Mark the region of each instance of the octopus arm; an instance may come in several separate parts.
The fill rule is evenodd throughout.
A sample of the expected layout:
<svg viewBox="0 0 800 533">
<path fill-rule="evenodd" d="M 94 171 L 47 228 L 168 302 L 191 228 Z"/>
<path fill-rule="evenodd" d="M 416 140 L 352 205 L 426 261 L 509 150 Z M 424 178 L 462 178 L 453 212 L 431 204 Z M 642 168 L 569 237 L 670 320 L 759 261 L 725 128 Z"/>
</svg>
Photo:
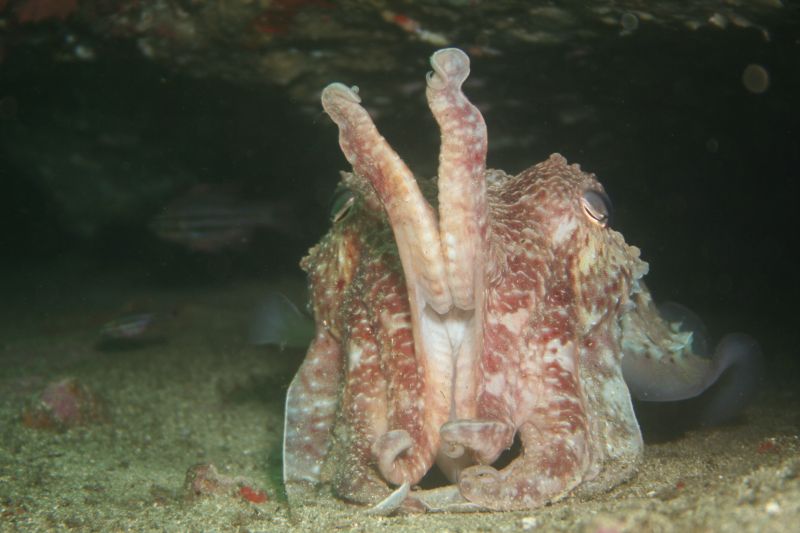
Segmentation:
<svg viewBox="0 0 800 533">
<path fill-rule="evenodd" d="M 441 136 L 438 177 L 439 213 L 439 227 L 449 285 L 455 306 L 469 310 L 480 306 L 480 298 L 483 291 L 484 252 L 486 237 L 487 211 L 485 164 L 487 149 L 487 129 L 481 113 L 464 95 L 461 88 L 469 73 L 469 58 L 460 50 L 451 48 L 438 51 L 430 58 L 433 71 L 428 74 L 426 93 L 430 108 L 440 128 Z"/>
<path fill-rule="evenodd" d="M 367 180 L 371 185 L 382 203 L 394 234 L 409 291 L 419 294 L 420 300 L 441 314 L 447 313 L 452 304 L 452 297 L 447 283 L 436 214 L 423 196 L 413 175 L 399 156 L 379 133 L 368 113 L 360 104 L 360 99 L 355 88 L 349 88 L 340 83 L 332 83 L 323 90 L 322 103 L 325 110 L 338 126 L 340 131 L 340 145 L 345 156 L 352 166 L 355 174 Z"/>
<path fill-rule="evenodd" d="M 338 402 L 338 389 L 342 378 L 341 351 L 337 342 L 325 329 L 319 328 L 316 336 L 310 346 L 305 360 L 291 383 L 287 393 L 283 448 L 284 468 L 284 481 L 289 499 L 303 500 L 301 494 L 309 487 L 320 482 L 321 466 L 330 447 L 331 435 L 330 431 L 335 419 Z"/>
</svg>

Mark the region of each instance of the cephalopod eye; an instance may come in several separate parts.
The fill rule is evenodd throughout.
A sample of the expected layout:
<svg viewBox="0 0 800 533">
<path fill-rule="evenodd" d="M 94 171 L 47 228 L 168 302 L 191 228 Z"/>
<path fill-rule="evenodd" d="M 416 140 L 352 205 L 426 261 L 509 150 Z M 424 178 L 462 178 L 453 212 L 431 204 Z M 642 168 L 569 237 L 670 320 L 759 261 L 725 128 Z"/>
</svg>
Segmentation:
<svg viewBox="0 0 800 533">
<path fill-rule="evenodd" d="M 609 225 L 612 212 L 612 208 L 610 199 L 604 192 L 592 189 L 588 189 L 583 193 L 582 200 L 582 205 L 587 216 L 595 223 L 605 228 Z"/>
<path fill-rule="evenodd" d="M 356 198 L 355 194 L 349 189 L 340 185 L 336 190 L 332 199 L 330 212 L 332 221 L 334 224 L 339 222 L 347 216 L 351 210 Z"/>
</svg>

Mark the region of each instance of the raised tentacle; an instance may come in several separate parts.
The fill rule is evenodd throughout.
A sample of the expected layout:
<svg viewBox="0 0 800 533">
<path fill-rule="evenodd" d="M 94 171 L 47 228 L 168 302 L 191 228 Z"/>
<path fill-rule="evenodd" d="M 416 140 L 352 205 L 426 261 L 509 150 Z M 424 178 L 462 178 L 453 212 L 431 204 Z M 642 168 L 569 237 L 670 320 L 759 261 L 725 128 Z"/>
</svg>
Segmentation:
<svg viewBox="0 0 800 533">
<path fill-rule="evenodd" d="M 487 129 L 481 113 L 463 94 L 461 87 L 469 73 L 469 58 L 461 50 L 450 48 L 435 52 L 430 61 L 433 71 L 428 73 L 426 94 L 430 108 L 441 130 L 441 143 L 438 174 L 439 226 L 449 284 L 455 305 L 463 309 L 472 309 L 479 305 L 474 298 L 483 293 L 484 249 L 486 238 L 487 201 L 486 196 L 485 165 L 487 146 Z"/>
<path fill-rule="evenodd" d="M 380 134 L 366 111 L 360 104 L 360 99 L 355 91 L 340 83 L 334 83 L 327 86 L 322 92 L 322 104 L 325 110 L 339 127 L 341 149 L 356 173 L 370 181 L 385 209 L 393 230 L 410 293 L 419 291 L 423 301 L 439 313 L 445 313 L 451 306 L 452 300 L 446 280 L 444 263 L 435 213 L 424 198 L 412 173 L 397 154 Z"/>
</svg>

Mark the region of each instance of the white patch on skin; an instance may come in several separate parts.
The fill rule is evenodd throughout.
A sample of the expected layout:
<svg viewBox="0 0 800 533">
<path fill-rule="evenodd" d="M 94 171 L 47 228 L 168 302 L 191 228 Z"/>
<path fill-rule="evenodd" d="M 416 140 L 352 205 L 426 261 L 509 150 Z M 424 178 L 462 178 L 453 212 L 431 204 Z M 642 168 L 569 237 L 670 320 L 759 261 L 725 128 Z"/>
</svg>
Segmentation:
<svg viewBox="0 0 800 533">
<path fill-rule="evenodd" d="M 562 220 L 554 232 L 552 237 L 554 244 L 561 244 L 572 236 L 577 226 L 576 220 L 572 217 L 571 217 L 566 220 Z"/>
<path fill-rule="evenodd" d="M 500 323 L 508 329 L 513 334 L 518 336 L 521 332 L 523 327 L 527 322 L 529 315 L 528 309 L 521 308 L 513 313 L 505 313 L 501 315 Z"/>
<path fill-rule="evenodd" d="M 593 265 L 596 264 L 597 256 L 597 244 L 595 239 L 589 239 L 589 242 L 580 254 L 579 261 L 579 269 L 581 273 L 585 275 L 589 274 Z"/>
<path fill-rule="evenodd" d="M 399 313 L 395 315 L 390 315 L 388 311 L 384 310 L 380 314 L 381 325 L 385 330 L 387 335 L 391 337 L 395 335 L 398 330 L 409 327 L 406 319 L 406 315 L 403 313 Z"/>
<path fill-rule="evenodd" d="M 553 363 L 554 362 L 560 365 L 564 372 L 570 373 L 570 375 L 575 373 L 575 367 L 573 357 L 574 348 L 572 344 L 563 345 L 558 339 L 550 340 L 545 347 L 544 354 L 542 359 L 545 364 Z M 555 348 L 555 352 L 552 352 L 553 348 Z"/>
<path fill-rule="evenodd" d="M 314 401 L 312 405 L 314 409 L 326 409 L 332 406 L 338 402 L 335 398 L 320 397 L 315 401 Z"/>
<path fill-rule="evenodd" d="M 551 376 L 547 376 L 543 378 L 546 384 L 547 382 L 549 385 L 556 386 L 560 383 L 560 379 L 559 377 Z"/>
<path fill-rule="evenodd" d="M 446 251 L 448 260 L 455 261 L 457 257 L 456 248 L 456 240 L 455 236 L 451 233 L 447 233 L 444 238 Z"/>
<path fill-rule="evenodd" d="M 411 411 L 413 407 L 418 405 L 418 402 L 414 401 L 409 395 L 404 393 L 399 395 L 396 401 L 396 409 L 398 409 L 402 412 L 407 412 Z"/>
<path fill-rule="evenodd" d="M 572 434 L 565 437 L 565 441 L 569 447 L 573 450 L 580 450 L 585 447 L 585 440 L 582 434 L 580 435 L 576 434 Z M 567 421 L 567 426 L 570 426 L 569 421 Z"/>
<path fill-rule="evenodd" d="M 600 309 L 593 305 L 589 311 L 584 315 L 582 322 L 584 324 L 586 324 L 585 329 L 595 326 L 600 320 L 604 314 Z"/>
<path fill-rule="evenodd" d="M 447 107 L 446 102 L 443 102 L 441 98 L 436 98 L 429 101 L 429 106 L 432 112 L 437 112 Z"/>
<path fill-rule="evenodd" d="M 506 389 L 506 381 L 504 375 L 500 373 L 495 373 L 486 381 L 484 387 L 486 391 L 494 396 L 501 396 Z"/>
<path fill-rule="evenodd" d="M 539 395 L 537 390 L 532 388 L 526 388 L 520 391 L 519 400 L 515 407 L 522 417 L 522 419 L 515 420 L 515 425 L 519 425 L 520 423 L 525 422 L 525 413 L 530 412 L 536 406 Z"/>
<path fill-rule="evenodd" d="M 348 367 L 350 371 L 352 371 L 361 364 L 361 357 L 363 353 L 363 349 L 359 346 L 355 345 L 351 345 L 348 355 Z"/>
</svg>

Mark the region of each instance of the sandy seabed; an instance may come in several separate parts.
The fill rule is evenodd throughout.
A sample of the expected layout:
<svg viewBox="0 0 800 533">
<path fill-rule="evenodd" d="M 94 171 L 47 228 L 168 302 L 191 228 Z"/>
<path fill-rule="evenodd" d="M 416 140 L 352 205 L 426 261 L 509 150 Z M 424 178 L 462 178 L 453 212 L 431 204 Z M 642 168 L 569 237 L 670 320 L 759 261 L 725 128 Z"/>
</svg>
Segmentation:
<svg viewBox="0 0 800 533">
<path fill-rule="evenodd" d="M 325 501 L 290 510 L 282 493 L 280 478 L 284 391 L 304 353 L 248 346 L 245 327 L 255 301 L 270 288 L 265 284 L 241 284 L 235 287 L 159 291 L 107 285 L 92 290 L 64 289 L 4 306 L 0 328 L 0 531 L 414 531 L 438 532 L 511 531 L 796 531 L 800 520 L 800 395 L 789 388 L 766 386 L 757 400 L 736 423 L 714 428 L 690 429 L 654 439 L 647 435 L 644 459 L 635 478 L 610 492 L 590 500 L 567 499 L 544 508 L 525 512 L 411 515 L 387 517 L 369 517 L 354 507 Z M 26 428 L 20 415 L 48 383 L 67 376 L 74 377 L 101 396 L 106 420 L 62 431 Z M 160 340 L 139 346 L 98 350 L 98 332 L 104 322 L 129 309 L 157 311 L 162 317 Z M 214 464 L 221 474 L 268 496 L 259 504 L 235 491 L 193 498 L 184 487 L 187 469 L 199 463 Z M 281 282 L 280 289 L 300 292 L 301 281 Z"/>
</svg>

